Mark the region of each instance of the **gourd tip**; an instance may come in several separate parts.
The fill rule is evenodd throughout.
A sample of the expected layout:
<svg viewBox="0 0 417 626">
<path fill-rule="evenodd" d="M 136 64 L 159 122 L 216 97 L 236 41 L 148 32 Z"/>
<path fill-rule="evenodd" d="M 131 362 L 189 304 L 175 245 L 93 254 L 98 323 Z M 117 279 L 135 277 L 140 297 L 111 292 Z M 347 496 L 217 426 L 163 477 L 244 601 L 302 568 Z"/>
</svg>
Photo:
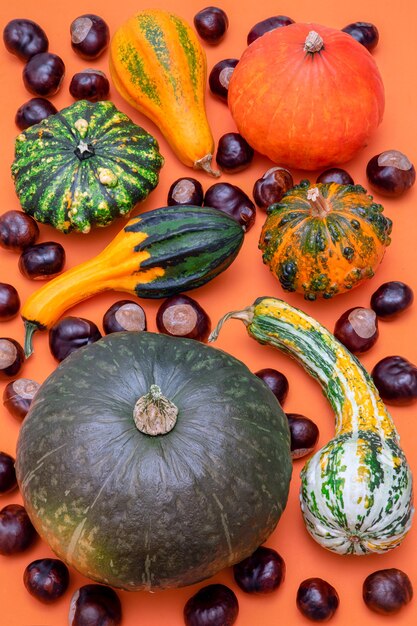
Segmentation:
<svg viewBox="0 0 417 626">
<path fill-rule="evenodd" d="M 33 352 L 32 338 L 35 331 L 39 329 L 39 327 L 36 323 L 24 320 L 25 329 L 24 346 L 24 351 L 26 359 L 30 357 Z"/>
<path fill-rule="evenodd" d="M 214 170 L 211 166 L 213 155 L 210 153 L 199 159 L 194 162 L 194 169 L 200 169 L 212 176 L 218 178 L 221 174 L 221 170 Z"/>
</svg>

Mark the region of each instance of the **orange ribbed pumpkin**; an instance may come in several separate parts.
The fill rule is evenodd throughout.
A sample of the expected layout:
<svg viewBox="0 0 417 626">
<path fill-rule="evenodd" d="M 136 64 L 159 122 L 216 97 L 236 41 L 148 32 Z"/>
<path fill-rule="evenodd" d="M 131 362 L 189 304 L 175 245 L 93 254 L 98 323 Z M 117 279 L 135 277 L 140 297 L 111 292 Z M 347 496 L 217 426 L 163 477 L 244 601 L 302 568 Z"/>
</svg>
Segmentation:
<svg viewBox="0 0 417 626">
<path fill-rule="evenodd" d="M 279 164 L 301 169 L 311 170 L 346 162 L 361 148 L 367 144 L 369 138 L 381 122 L 384 109 L 384 89 L 379 71 L 370 53 L 347 33 L 317 24 L 296 23 L 266 33 L 255 41 L 246 49 L 234 71 L 229 85 L 228 104 L 239 131 L 252 147 Z"/>
</svg>

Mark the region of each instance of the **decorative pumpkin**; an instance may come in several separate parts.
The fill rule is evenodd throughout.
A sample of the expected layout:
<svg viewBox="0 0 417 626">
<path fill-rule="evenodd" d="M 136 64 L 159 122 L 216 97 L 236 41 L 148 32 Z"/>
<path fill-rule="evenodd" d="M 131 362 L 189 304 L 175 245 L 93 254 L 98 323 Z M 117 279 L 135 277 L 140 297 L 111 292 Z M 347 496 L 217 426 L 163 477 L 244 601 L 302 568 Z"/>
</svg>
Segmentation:
<svg viewBox="0 0 417 626">
<path fill-rule="evenodd" d="M 382 120 L 384 109 L 384 90 L 382 80 L 376 64 L 368 50 L 347 33 L 316 24 L 296 23 L 267 32 L 251 44 L 243 53 L 232 75 L 229 86 L 228 101 L 231 112 L 239 131 L 252 147 L 279 164 L 301 169 L 312 170 L 347 161 L 365 145 Z"/>
<path fill-rule="evenodd" d="M 176 155 L 185 165 L 203 170 L 214 176 L 219 176 L 221 172 L 215 171 L 210 167 L 215 146 L 205 112 L 206 66 L 206 56 L 193 29 L 180 17 L 164 10 L 149 9 L 141 11 L 122 24 L 113 36 L 110 49 L 110 70 L 114 85 L 124 99 L 132 106 L 151 119 L 160 129 Z"/>
<path fill-rule="evenodd" d="M 213 279 L 231 264 L 237 255 L 243 242 L 244 231 L 237 221 L 219 210 L 207 207 L 181 206 L 159 208 L 132 218 L 107 247 L 97 256 L 59 275 L 45 284 L 28 298 L 20 311 L 25 323 L 25 352 L 28 357 L 32 352 L 32 336 L 35 331 L 50 328 L 68 308 L 95 294 L 109 290 L 123 291 L 144 298 L 162 298 L 196 288 Z"/>
<path fill-rule="evenodd" d="M 403 451 L 399 444 L 399 437 L 392 420 L 378 393 L 370 376 L 358 360 L 326 329 L 310 316 L 280 300 L 273 298 L 258 298 L 253 305 L 242 311 L 236 311 L 224 316 L 211 336 L 211 340 L 216 338 L 224 321 L 229 318 L 238 318 L 246 324 L 249 335 L 261 343 L 276 347 L 296 359 L 320 384 L 335 413 L 336 421 L 336 435 L 328 444 L 308 460 L 301 474 L 301 509 L 307 529 L 314 539 L 324 547 L 340 554 L 354 554 L 383 553 L 399 545 L 410 528 L 414 511 L 412 499 L 412 475 Z"/>
<path fill-rule="evenodd" d="M 309 181 L 304 180 L 285 194 L 279 203 L 271 205 L 260 238 L 259 247 L 263 253 L 263 260 L 279 280 L 284 290 L 302 293 L 307 300 L 315 300 L 317 296 L 328 298 L 351 289 L 373 275 L 384 255 L 386 247 L 390 244 L 391 220 L 383 215 L 383 207 L 375 202 L 362 186 L 331 183 L 310 185 Z"/>
<path fill-rule="evenodd" d="M 145 199 L 158 183 L 159 171 L 165 161 L 159 153 L 157 141 L 142 128 L 136 125 L 109 101 L 94 103 L 82 100 L 28 128 L 17 137 L 15 147 L 15 159 L 12 165 L 12 175 L 23 210 L 40 222 L 49 224 L 65 233 L 76 230 L 87 234 L 93 226 L 106 226 L 119 216 L 126 216 L 138 202 Z"/>
<path fill-rule="evenodd" d="M 287 419 L 271 391 L 241 361 L 196 341 L 145 332 L 117 332 L 71 354 L 42 385 L 21 428 L 17 448 L 16 470 L 24 504 L 34 526 L 59 557 L 91 579 L 129 590 L 168 588 L 191 585 L 250 555 L 273 531 L 286 504 L 291 473 L 290 440 Z"/>
</svg>

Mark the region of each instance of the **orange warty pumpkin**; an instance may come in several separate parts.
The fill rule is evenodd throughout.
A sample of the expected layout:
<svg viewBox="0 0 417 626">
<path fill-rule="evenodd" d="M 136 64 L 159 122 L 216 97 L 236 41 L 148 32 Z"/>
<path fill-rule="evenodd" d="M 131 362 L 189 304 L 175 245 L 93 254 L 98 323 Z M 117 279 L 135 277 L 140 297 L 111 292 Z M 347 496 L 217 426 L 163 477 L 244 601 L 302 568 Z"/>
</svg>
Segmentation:
<svg viewBox="0 0 417 626">
<path fill-rule="evenodd" d="M 384 109 L 384 88 L 377 66 L 368 50 L 347 33 L 317 24 L 295 23 L 266 33 L 251 44 L 244 52 L 232 75 L 229 86 L 228 101 L 231 112 L 239 131 L 252 147 L 278 164 L 301 169 L 311 170 L 346 162 L 361 148 L 367 144 L 369 138 L 381 122 Z"/>
</svg>

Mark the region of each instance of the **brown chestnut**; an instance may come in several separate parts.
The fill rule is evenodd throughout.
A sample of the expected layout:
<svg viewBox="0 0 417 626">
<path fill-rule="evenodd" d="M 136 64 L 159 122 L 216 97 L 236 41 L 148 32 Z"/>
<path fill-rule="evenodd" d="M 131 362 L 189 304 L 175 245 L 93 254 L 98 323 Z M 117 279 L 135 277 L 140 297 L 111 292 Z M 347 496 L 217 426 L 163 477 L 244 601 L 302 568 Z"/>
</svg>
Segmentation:
<svg viewBox="0 0 417 626">
<path fill-rule="evenodd" d="M 334 333 L 335 337 L 351 352 L 355 354 L 366 352 L 374 345 L 377 340 L 379 335 L 378 322 L 375 312 L 371 309 L 360 307 L 356 307 L 348 310 L 341 315 L 335 324 Z"/>
<path fill-rule="evenodd" d="M 11 338 L 0 338 L 0 379 L 5 378 L 12 377 L 18 374 L 21 369 L 25 359 L 23 348 L 17 341 Z"/>
<path fill-rule="evenodd" d="M 39 53 L 47 52 L 49 43 L 45 31 L 35 22 L 31 20 L 18 18 L 12 20 L 6 24 L 3 33 L 3 38 L 5 46 L 8 51 L 24 61 L 28 61 L 30 58 Z"/>
<path fill-rule="evenodd" d="M 324 171 L 317 177 L 316 182 L 328 184 L 329 183 L 335 183 L 345 185 L 354 185 L 354 180 L 346 170 L 339 168 L 333 167 L 335 168 L 330 168 Z"/>
<path fill-rule="evenodd" d="M 26 248 L 33 245 L 39 237 L 39 228 L 35 220 L 30 216 L 21 211 L 11 210 L 0 216 L 0 246 L 9 250 L 20 252 Z"/>
<path fill-rule="evenodd" d="M 46 97 L 51 96 L 57 93 L 61 85 L 65 72 L 65 65 L 63 61 L 58 55 L 47 52 L 37 54 L 30 59 L 25 66 L 23 72 L 23 81 L 27 90 L 33 94 Z"/>
<path fill-rule="evenodd" d="M 35 530 L 24 507 L 18 504 L 9 504 L 0 511 L 0 555 L 7 556 L 19 553 L 27 549 L 33 542 L 37 535 Z"/>
<path fill-rule="evenodd" d="M 201 588 L 192 596 L 187 601 L 184 608 L 184 621 L 186 626 L 231 626 L 235 623 L 238 616 L 239 608 L 237 597 L 233 591 L 228 587 L 222 584 L 211 584 Z"/>
<path fill-rule="evenodd" d="M 413 290 L 406 284 L 400 281 L 389 281 L 381 285 L 371 296 L 371 307 L 375 312 L 378 317 L 385 320 L 394 318 L 400 313 L 408 308 L 412 305 L 414 298 Z"/>
<path fill-rule="evenodd" d="M 79 588 L 73 595 L 70 603 L 69 616 L 69 626 L 119 626 L 122 622 L 122 606 L 118 595 L 113 589 L 104 585 L 94 584 L 88 584 Z"/>
<path fill-rule="evenodd" d="M 295 185 L 291 173 L 286 169 L 278 166 L 269 169 L 255 182 L 253 190 L 253 196 L 257 206 L 265 210 L 272 204 L 280 202 L 285 193 Z"/>
<path fill-rule="evenodd" d="M 26 588 L 31 595 L 41 601 L 47 604 L 54 602 L 66 592 L 69 584 L 69 571 L 64 562 L 58 559 L 45 558 L 33 561 L 25 568 L 23 576 L 23 581 Z"/>
<path fill-rule="evenodd" d="M 17 290 L 11 285 L 7 283 L 0 283 L 0 321 L 6 321 L 11 319 L 16 316 L 19 310 L 20 306 L 20 299 Z"/>
<path fill-rule="evenodd" d="M 100 70 L 88 68 L 75 74 L 72 78 L 69 88 L 70 93 L 73 98 L 77 100 L 81 100 L 83 99 L 95 102 L 108 99 L 110 88 L 110 84 L 104 72 Z"/>
<path fill-rule="evenodd" d="M 9 412 L 14 417 L 20 420 L 23 420 L 28 412 L 32 402 L 40 386 L 39 384 L 33 380 L 25 378 L 19 378 L 8 383 L 3 392 L 3 404 Z"/>
<path fill-rule="evenodd" d="M 313 621 L 327 621 L 334 615 L 339 605 L 339 597 L 335 588 L 326 581 L 317 577 L 307 579 L 302 582 L 298 588 L 296 600 L 297 607 L 305 617 Z"/>
<path fill-rule="evenodd" d="M 215 183 L 207 189 L 204 198 L 204 206 L 206 206 L 218 209 L 226 213 L 238 221 L 246 232 L 252 227 L 255 221 L 256 213 L 256 209 L 254 204 L 243 190 L 236 186 L 229 183 Z"/>
<path fill-rule="evenodd" d="M 297 413 L 286 413 L 290 430 L 291 442 L 291 455 L 293 459 L 298 459 L 310 454 L 316 445 L 319 437 L 319 430 L 316 424 L 309 418 Z"/>
<path fill-rule="evenodd" d="M 216 159 L 217 163 L 222 170 L 227 173 L 233 173 L 241 171 L 247 168 L 253 160 L 254 154 L 254 150 L 239 133 L 231 132 L 223 135 L 219 140 L 216 155 Z"/>
<path fill-rule="evenodd" d="M 190 177 L 182 177 L 173 182 L 169 190 L 167 201 L 169 206 L 180 205 L 202 206 L 204 197 L 204 193 L 202 185 L 197 179 Z"/>
<path fill-rule="evenodd" d="M 227 101 L 229 85 L 230 80 L 233 73 L 234 69 L 238 63 L 238 59 L 232 58 L 228 58 L 220 61 L 214 65 L 209 75 L 209 87 L 211 92 L 222 100 Z"/>
<path fill-rule="evenodd" d="M 210 333 L 211 327 L 211 323 L 210 318 L 196 300 L 186 295 L 176 295 L 167 299 L 162 303 L 157 312 L 156 321 L 159 332 L 172 336 L 192 338 L 201 341 L 206 341 Z"/>
<path fill-rule="evenodd" d="M 65 251 L 62 245 L 56 242 L 44 242 L 25 248 L 19 259 L 19 270 L 25 277 L 34 280 L 47 280 L 57 275 L 63 270 L 65 263 Z"/>
<path fill-rule="evenodd" d="M 147 327 L 146 315 L 144 310 L 137 302 L 130 300 L 121 300 L 114 303 L 105 313 L 103 319 L 103 327 L 106 334 L 110 334 L 114 332 L 131 331 L 145 331 Z"/>
<path fill-rule="evenodd" d="M 416 176 L 415 168 L 406 155 L 396 150 L 388 150 L 375 156 L 368 162 L 366 170 L 367 179 L 372 188 L 382 195 L 395 197 L 399 196 L 414 185 Z"/>
<path fill-rule="evenodd" d="M 33 125 L 38 123 L 50 115 L 57 113 L 56 107 L 47 99 L 39 97 L 40 98 L 33 98 L 21 105 L 16 113 L 15 122 L 20 130 L 24 130 Z"/>
<path fill-rule="evenodd" d="M 214 45 L 218 44 L 224 37 L 229 25 L 227 14 L 221 8 L 210 6 L 199 11 L 194 17 L 194 25 L 200 37 L 207 43 Z"/>
<path fill-rule="evenodd" d="M 80 56 L 85 59 L 95 59 L 103 53 L 109 44 L 110 36 L 110 32 L 107 24 L 101 17 L 94 14 L 85 14 L 76 18 L 70 25 L 71 45 L 73 50 Z"/>
<path fill-rule="evenodd" d="M 405 358 L 396 355 L 386 357 L 379 361 L 374 367 L 371 373 L 373 379 L 382 399 L 388 404 L 401 406 L 413 403 L 417 398 L 417 367 Z"/>
<path fill-rule="evenodd" d="M 284 560 L 274 549 L 263 546 L 260 546 L 248 557 L 233 566 L 233 571 L 234 577 L 239 587 L 244 591 L 248 593 L 261 594 L 268 594 L 273 592 L 280 587 L 285 578 L 286 568 Z"/>
<path fill-rule="evenodd" d="M 0 496 L 8 493 L 14 490 L 17 486 L 17 482 L 15 470 L 15 459 L 11 456 L 4 452 L 0 452 Z"/>
<path fill-rule="evenodd" d="M 348 25 L 341 30 L 347 33 L 353 37 L 357 41 L 370 51 L 374 49 L 377 45 L 379 40 L 379 33 L 377 28 L 374 24 L 367 22 L 355 22 Z"/>
<path fill-rule="evenodd" d="M 277 28 L 287 26 L 295 22 L 294 20 L 286 16 L 279 15 L 267 18 L 259 22 L 252 27 L 247 36 L 247 45 L 249 45 L 254 41 L 266 33 Z"/>
<path fill-rule="evenodd" d="M 101 337 L 101 333 L 97 327 L 92 321 L 82 318 L 71 316 L 67 316 L 58 321 L 49 331 L 49 344 L 50 350 L 55 359 L 59 362 L 63 360 L 73 352 L 79 348 L 91 343 L 98 341 Z"/>
<path fill-rule="evenodd" d="M 261 379 L 271 390 L 276 397 L 279 403 L 283 405 L 288 394 L 289 389 L 289 385 L 288 380 L 284 374 L 272 368 L 264 368 L 254 373 L 255 375 Z"/>
<path fill-rule="evenodd" d="M 396 568 L 389 568 L 376 571 L 367 576 L 363 584 L 363 599 L 368 608 L 377 613 L 384 615 L 391 615 L 397 613 L 401 608 L 409 603 L 413 596 L 413 590 L 411 582 L 407 574 L 401 570 Z"/>
</svg>

